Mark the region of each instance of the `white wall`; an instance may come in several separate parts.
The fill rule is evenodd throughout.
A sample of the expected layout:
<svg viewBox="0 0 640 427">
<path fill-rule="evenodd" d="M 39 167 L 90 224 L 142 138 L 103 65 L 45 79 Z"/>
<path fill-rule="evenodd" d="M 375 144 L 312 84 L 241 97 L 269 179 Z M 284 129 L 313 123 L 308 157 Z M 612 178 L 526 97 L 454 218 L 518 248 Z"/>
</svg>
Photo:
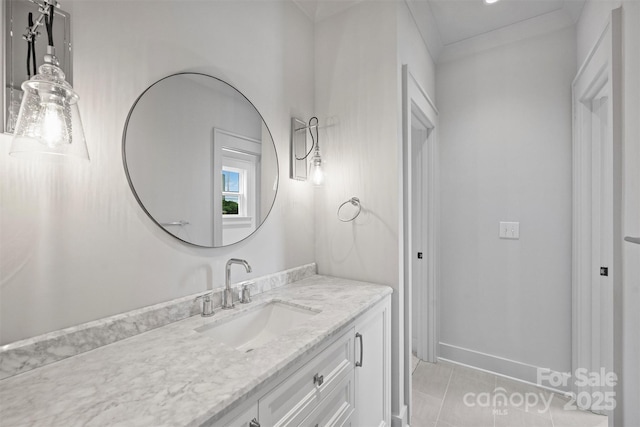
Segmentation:
<svg viewBox="0 0 640 427">
<path fill-rule="evenodd" d="M 398 308 L 399 294 L 399 210 L 397 112 L 397 58 L 395 4 L 391 2 L 363 2 L 338 15 L 334 15 L 316 24 L 316 71 L 316 112 L 324 129 L 320 133 L 320 145 L 326 172 L 325 186 L 316 190 L 316 260 L 319 273 L 385 284 L 395 289 L 392 299 L 392 415 L 398 414 L 402 400 L 402 350 Z M 355 221 L 345 223 L 338 220 L 336 213 L 338 206 L 353 196 L 358 197 L 362 204 L 362 213 Z"/>
<path fill-rule="evenodd" d="M 401 164 L 402 160 L 401 115 L 401 65 L 408 62 L 414 74 L 428 91 L 434 88 L 435 67 L 404 2 L 384 2 L 364 2 L 316 23 L 315 45 L 316 53 L 316 112 L 321 122 L 320 143 L 326 174 L 325 186 L 316 190 L 316 259 L 320 273 L 385 284 L 394 288 L 392 315 L 392 372 L 393 382 L 392 415 L 398 415 L 404 405 L 402 348 L 403 342 L 401 321 L 403 312 L 399 304 L 402 300 L 401 253 Z M 361 215 L 354 222 L 342 223 L 336 216 L 337 207 L 352 196 L 360 198 L 363 207 Z"/>
<path fill-rule="evenodd" d="M 440 125 L 441 215 L 440 356 L 535 382 L 535 366 L 561 371 L 570 371 L 571 348 L 571 82 L 575 74 L 575 43 L 573 29 L 569 28 L 555 33 L 519 41 L 458 59 L 438 64 L 436 80 Z M 498 239 L 499 221 L 520 221 L 520 240 Z"/>
<path fill-rule="evenodd" d="M 316 112 L 321 121 L 320 145 L 326 172 L 325 186 L 316 189 L 316 257 L 319 271 L 327 274 L 387 284 L 397 289 L 398 273 L 398 222 L 396 108 L 396 38 L 395 5 L 385 2 L 360 4 L 316 24 Z M 337 207 L 352 196 L 360 197 L 364 211 L 355 222 L 341 223 L 336 216 Z"/>
<path fill-rule="evenodd" d="M 74 48 L 74 86 L 82 98 L 79 103 L 92 162 L 88 165 L 35 163 L 8 156 L 10 137 L 0 135 L 0 336 L 1 344 L 224 285 L 224 264 L 229 257 L 246 258 L 253 267 L 253 277 L 315 261 L 312 188 L 307 184 L 288 180 L 288 152 L 290 115 L 309 117 L 313 106 L 313 25 L 295 5 L 287 1 L 190 2 L 186 1 L 153 2 L 136 1 L 67 1 L 64 6 L 72 12 Z M 262 228 L 254 236 L 229 248 L 199 249 L 180 243 L 156 227 L 140 209 L 128 186 L 122 166 L 121 141 L 126 114 L 139 94 L 152 82 L 179 71 L 199 71 L 222 78 L 243 92 L 262 114 L 273 135 L 280 161 L 280 188 L 273 211 Z M 239 270 L 234 270 L 234 281 L 249 277 Z"/>
<path fill-rule="evenodd" d="M 397 8 L 398 44 L 398 60 L 400 65 L 408 64 L 411 72 L 423 89 L 434 99 L 436 91 L 435 87 L 436 71 L 436 66 L 427 46 L 420 33 L 409 8 L 405 2 L 401 2 Z M 399 74 L 398 80 L 401 85 L 401 75 Z M 401 73 L 401 67 L 398 67 L 399 73 Z"/>
<path fill-rule="evenodd" d="M 611 10 L 620 6 L 623 8 L 623 59 L 624 63 L 623 76 L 624 117 L 623 156 L 623 235 L 640 237 L 640 36 L 640 2 L 634 0 L 628 1 L 619 1 L 591 0 L 586 3 L 577 26 L 578 66 L 583 63 L 609 19 Z M 640 308 L 640 246 L 629 243 L 623 243 L 622 336 L 622 396 L 617 396 L 618 404 L 622 403 L 622 412 L 616 412 L 616 425 L 633 426 L 640 425 L 640 362 Z"/>
</svg>

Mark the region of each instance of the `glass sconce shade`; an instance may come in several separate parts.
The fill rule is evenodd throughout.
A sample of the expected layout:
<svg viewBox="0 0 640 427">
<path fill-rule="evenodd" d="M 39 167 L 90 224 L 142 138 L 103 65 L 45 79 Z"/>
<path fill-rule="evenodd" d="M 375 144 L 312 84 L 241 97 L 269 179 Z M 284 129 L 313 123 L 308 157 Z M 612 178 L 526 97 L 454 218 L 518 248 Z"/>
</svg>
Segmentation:
<svg viewBox="0 0 640 427">
<path fill-rule="evenodd" d="M 324 183 L 324 172 L 322 168 L 322 162 L 319 151 L 317 149 L 316 151 L 310 165 L 310 174 L 313 185 L 319 186 Z"/>
<path fill-rule="evenodd" d="M 14 136 L 9 154 L 15 156 L 34 157 L 43 156 L 50 157 L 71 156 L 87 160 L 89 157 L 77 103 L 79 97 L 73 89 L 65 80 L 65 74 L 59 67 L 50 63 L 46 63 L 40 66 L 38 74 L 22 84 L 23 97 L 14 132 Z"/>
</svg>

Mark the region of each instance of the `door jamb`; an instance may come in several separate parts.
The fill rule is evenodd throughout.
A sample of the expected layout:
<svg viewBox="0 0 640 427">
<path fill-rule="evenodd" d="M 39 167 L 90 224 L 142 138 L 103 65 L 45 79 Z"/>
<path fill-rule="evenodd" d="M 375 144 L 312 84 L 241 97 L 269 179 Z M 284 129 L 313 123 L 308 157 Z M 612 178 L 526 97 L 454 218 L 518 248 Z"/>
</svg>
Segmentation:
<svg viewBox="0 0 640 427">
<path fill-rule="evenodd" d="M 613 113 L 610 117 L 611 141 L 613 149 L 613 264 L 611 269 L 613 288 L 614 333 L 613 352 L 613 369 L 620 379 L 622 376 L 622 332 L 621 315 L 616 313 L 622 306 L 622 173 L 622 100 L 622 7 L 612 11 L 610 18 L 601 35 L 578 72 L 572 84 L 573 128 L 573 209 L 572 266 L 572 370 L 587 366 L 591 367 L 591 276 L 592 272 L 591 249 L 592 240 L 591 235 L 591 146 L 586 144 L 583 130 L 591 122 L 583 118 L 584 108 L 583 103 L 593 97 L 605 81 L 609 88 L 609 95 Z M 618 399 L 617 406 L 614 413 L 609 418 L 609 425 L 613 425 L 614 416 L 616 425 L 622 425 L 622 401 Z M 616 396 L 620 396 L 621 387 L 619 381 L 615 388 Z M 574 385 L 573 392 L 592 391 L 579 389 Z"/>
</svg>

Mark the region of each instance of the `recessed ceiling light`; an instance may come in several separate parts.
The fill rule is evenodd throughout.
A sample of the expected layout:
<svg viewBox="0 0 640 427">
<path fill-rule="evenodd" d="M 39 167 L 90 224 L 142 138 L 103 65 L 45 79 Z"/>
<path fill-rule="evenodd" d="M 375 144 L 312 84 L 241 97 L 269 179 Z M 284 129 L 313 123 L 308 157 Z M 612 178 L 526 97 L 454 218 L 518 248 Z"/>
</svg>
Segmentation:
<svg viewBox="0 0 640 427">
<path fill-rule="evenodd" d="M 498 2 L 500 0 L 483 0 L 485 4 L 493 4 Z"/>
</svg>

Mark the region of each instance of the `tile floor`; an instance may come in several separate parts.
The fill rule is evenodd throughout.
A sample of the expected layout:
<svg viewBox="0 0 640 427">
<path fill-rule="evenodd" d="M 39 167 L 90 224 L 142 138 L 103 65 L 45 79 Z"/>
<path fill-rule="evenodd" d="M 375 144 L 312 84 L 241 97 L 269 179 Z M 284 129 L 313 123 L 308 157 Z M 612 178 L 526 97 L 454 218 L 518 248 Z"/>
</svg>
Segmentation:
<svg viewBox="0 0 640 427">
<path fill-rule="evenodd" d="M 414 355 L 413 364 L 413 414 L 411 427 L 607 427 L 607 417 L 587 412 L 574 410 L 564 410 L 568 401 L 558 395 L 539 388 L 466 367 L 444 362 L 440 362 L 436 364 L 420 361 Z"/>
</svg>

